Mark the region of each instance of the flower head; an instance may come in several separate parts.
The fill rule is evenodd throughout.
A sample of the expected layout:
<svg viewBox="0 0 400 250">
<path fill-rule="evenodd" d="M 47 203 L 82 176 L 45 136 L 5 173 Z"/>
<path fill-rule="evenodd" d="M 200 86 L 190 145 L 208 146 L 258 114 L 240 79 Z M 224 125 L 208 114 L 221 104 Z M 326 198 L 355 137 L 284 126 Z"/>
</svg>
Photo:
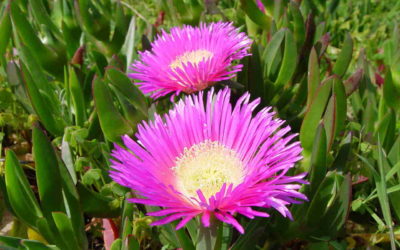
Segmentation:
<svg viewBox="0 0 400 250">
<path fill-rule="evenodd" d="M 206 88 L 222 80 L 226 80 L 232 78 L 242 67 L 242 65 L 232 65 L 232 61 L 240 59 L 250 54 L 247 51 L 251 44 L 251 40 L 243 33 L 241 33 L 230 23 L 219 22 L 207 24 L 203 23 L 198 27 L 185 26 L 172 28 L 169 34 L 163 31 L 161 35 L 153 42 L 151 51 L 141 52 L 139 60 L 135 61 L 130 68 L 134 71 L 129 76 L 140 81 L 136 83 L 144 93 L 150 93 L 152 98 L 157 98 L 172 93 L 178 94 L 182 92 L 187 93 L 192 93 Z"/>
<path fill-rule="evenodd" d="M 263 3 L 262 0 L 256 0 L 257 7 L 261 10 L 259 11 L 265 12 L 265 10 L 266 12 L 265 7 Z"/>
<path fill-rule="evenodd" d="M 259 99 L 249 102 L 250 97 L 247 92 L 239 99 L 234 107 L 230 104 L 230 89 L 226 88 L 215 94 L 213 88 L 208 94 L 204 104 L 203 92 L 187 97 L 179 102 L 170 112 L 163 117 L 157 116 L 153 122 L 143 123 L 138 127 L 137 142 L 125 135 L 123 139 L 126 149 L 116 145 L 113 153 L 111 177 L 118 183 L 134 190 L 142 197 L 131 199 L 131 202 L 164 207 L 159 211 L 148 213 L 150 216 L 166 216 L 152 225 L 160 225 L 182 218 L 176 229 L 183 227 L 189 220 L 199 215 L 204 226 L 210 226 L 210 216 L 235 226 L 242 234 L 244 230 L 234 217 L 235 214 L 241 214 L 250 218 L 257 216 L 268 217 L 268 212 L 258 211 L 253 208 L 274 208 L 284 216 L 292 217 L 287 205 L 300 202 L 307 199 L 299 190 L 305 174 L 287 177 L 287 173 L 301 157 L 301 148 L 298 142 L 291 142 L 296 135 L 287 135 L 291 129 L 284 125 L 284 121 L 273 118 L 274 114 L 269 108 L 264 108 L 253 117 L 252 113 L 259 103 Z"/>
</svg>

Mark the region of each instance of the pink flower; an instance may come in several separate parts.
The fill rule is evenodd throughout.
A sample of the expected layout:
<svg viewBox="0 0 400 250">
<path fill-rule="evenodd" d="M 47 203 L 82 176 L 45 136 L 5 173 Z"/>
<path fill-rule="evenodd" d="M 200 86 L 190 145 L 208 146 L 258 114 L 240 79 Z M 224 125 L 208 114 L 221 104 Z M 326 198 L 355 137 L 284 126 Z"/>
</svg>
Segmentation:
<svg viewBox="0 0 400 250">
<path fill-rule="evenodd" d="M 265 10 L 266 12 L 265 7 L 261 0 L 256 0 L 257 7 L 261 10 L 259 11 L 265 12 Z"/>
<path fill-rule="evenodd" d="M 247 51 L 251 45 L 251 41 L 244 33 L 240 33 L 231 23 L 217 22 L 219 23 L 202 24 L 198 27 L 185 26 L 172 28 L 169 34 L 163 31 L 161 35 L 153 42 L 151 51 L 140 52 L 140 59 L 134 62 L 130 68 L 135 72 L 128 75 L 132 78 L 141 81 L 136 83 L 144 93 L 150 93 L 152 98 L 157 98 L 172 93 L 177 95 L 182 92 L 189 94 L 206 88 L 214 84 L 219 81 L 229 79 L 235 76 L 235 73 L 241 70 L 242 65 L 232 65 L 232 61 L 240 59 L 250 54 Z"/>
<path fill-rule="evenodd" d="M 275 118 L 270 108 L 264 108 L 253 117 L 252 113 L 259 103 L 259 99 L 249 102 L 251 96 L 247 93 L 240 97 L 234 107 L 230 103 L 230 89 L 226 88 L 215 94 L 213 88 L 208 94 L 204 103 L 204 92 L 187 97 L 176 105 L 174 109 L 162 117 L 157 116 L 153 122 L 143 123 L 138 127 L 137 142 L 126 136 L 122 138 L 127 149 L 114 145 L 111 176 L 117 183 L 132 189 L 141 197 L 130 199 L 131 202 L 163 207 L 160 211 L 147 213 L 152 216 L 166 216 L 151 225 L 160 225 L 181 219 L 176 228 L 181 228 L 194 217 L 200 216 L 204 226 L 210 226 L 210 216 L 234 226 L 242 234 L 244 230 L 233 215 L 240 214 L 252 219 L 256 216 L 269 217 L 268 210 L 258 211 L 253 208 L 274 208 L 284 216 L 291 218 L 291 214 L 287 207 L 290 203 L 297 203 L 307 199 L 299 190 L 304 180 L 305 173 L 295 176 L 286 176 L 287 172 L 301 159 L 300 154 L 302 150 L 298 142 L 292 142 L 296 135 L 288 135 L 290 128 L 284 125 L 284 121 Z"/>
</svg>

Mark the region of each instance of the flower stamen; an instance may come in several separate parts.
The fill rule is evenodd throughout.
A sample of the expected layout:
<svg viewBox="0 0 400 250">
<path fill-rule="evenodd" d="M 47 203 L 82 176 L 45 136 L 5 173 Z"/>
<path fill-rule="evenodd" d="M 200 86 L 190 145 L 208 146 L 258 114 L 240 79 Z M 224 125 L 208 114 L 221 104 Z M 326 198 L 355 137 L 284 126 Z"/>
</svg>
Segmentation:
<svg viewBox="0 0 400 250">
<path fill-rule="evenodd" d="M 204 60 L 207 60 L 213 57 L 214 55 L 213 53 L 207 50 L 201 49 L 197 50 L 193 51 L 187 52 L 179 56 L 169 65 L 171 69 L 175 69 L 178 68 L 183 69 L 183 65 L 189 63 L 190 61 L 190 63 L 195 65 Z"/>
<path fill-rule="evenodd" d="M 173 168 L 176 178 L 176 186 L 179 191 L 189 198 L 197 196 L 197 190 L 201 190 L 203 194 L 207 199 L 219 192 L 225 182 L 228 185 L 232 183 L 234 187 L 241 183 L 244 178 L 243 163 L 238 157 L 235 151 L 226 147 L 215 141 L 206 140 L 189 148 L 185 148 L 180 157 L 176 160 L 176 164 Z"/>
</svg>

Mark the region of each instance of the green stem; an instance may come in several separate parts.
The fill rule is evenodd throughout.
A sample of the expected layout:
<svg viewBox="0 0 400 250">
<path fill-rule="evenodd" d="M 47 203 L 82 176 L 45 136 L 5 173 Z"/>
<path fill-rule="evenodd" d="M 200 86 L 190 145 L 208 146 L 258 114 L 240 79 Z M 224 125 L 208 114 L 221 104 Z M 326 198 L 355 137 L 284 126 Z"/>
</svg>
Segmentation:
<svg viewBox="0 0 400 250">
<path fill-rule="evenodd" d="M 198 242 L 196 246 L 196 250 L 211 250 L 220 249 L 218 248 L 220 247 L 216 246 L 218 235 L 219 235 L 221 230 L 219 230 L 221 224 L 218 220 L 211 219 L 210 226 L 208 227 L 204 227 L 201 222 L 200 224 Z"/>
</svg>

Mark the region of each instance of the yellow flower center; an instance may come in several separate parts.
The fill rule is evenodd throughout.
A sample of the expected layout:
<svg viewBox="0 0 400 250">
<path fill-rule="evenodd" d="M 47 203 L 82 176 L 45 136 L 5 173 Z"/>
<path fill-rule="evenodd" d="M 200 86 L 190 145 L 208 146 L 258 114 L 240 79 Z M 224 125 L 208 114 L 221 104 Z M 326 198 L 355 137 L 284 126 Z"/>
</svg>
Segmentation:
<svg viewBox="0 0 400 250">
<path fill-rule="evenodd" d="M 179 56 L 170 64 L 170 68 L 172 69 L 179 68 L 183 69 L 183 64 L 187 64 L 189 62 L 193 64 L 197 64 L 203 60 L 206 60 L 213 57 L 213 53 L 207 50 L 201 49 L 197 50 L 196 50 L 184 53 L 184 54 Z"/>
<path fill-rule="evenodd" d="M 192 197 L 197 197 L 197 190 L 201 190 L 204 195 L 207 199 L 221 190 L 224 183 L 228 185 L 232 184 L 236 186 L 242 182 L 244 177 L 243 164 L 236 154 L 236 152 L 218 143 L 207 140 L 201 143 L 195 145 L 189 148 L 185 148 L 181 156 L 177 159 L 175 167 L 172 169 L 175 173 L 177 190 L 179 191 L 189 198 Z"/>
</svg>

